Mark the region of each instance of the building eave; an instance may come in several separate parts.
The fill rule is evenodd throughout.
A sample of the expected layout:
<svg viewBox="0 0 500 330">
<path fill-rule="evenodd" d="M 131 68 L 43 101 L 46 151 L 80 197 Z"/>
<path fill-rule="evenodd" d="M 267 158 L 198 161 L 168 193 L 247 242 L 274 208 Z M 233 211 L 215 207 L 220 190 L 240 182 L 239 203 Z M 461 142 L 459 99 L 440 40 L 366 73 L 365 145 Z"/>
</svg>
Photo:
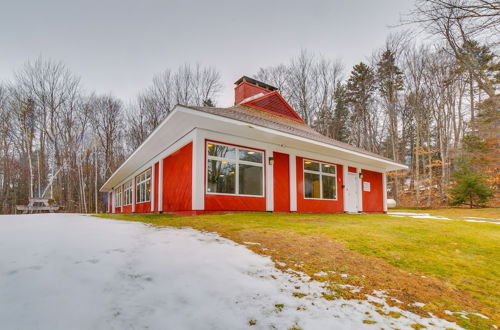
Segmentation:
<svg viewBox="0 0 500 330">
<path fill-rule="evenodd" d="M 292 140 L 304 142 L 332 150 L 339 151 L 343 153 L 356 156 L 364 159 L 378 162 L 385 171 L 400 170 L 407 170 L 408 166 L 392 161 L 386 159 L 382 157 L 378 157 L 347 149 L 305 137 L 295 135 L 278 130 L 231 118 L 226 117 L 222 115 L 214 114 L 201 111 L 182 105 L 176 105 L 170 113 L 146 139 L 113 173 L 100 188 L 100 192 L 106 192 L 112 190 L 116 184 L 120 183 L 135 171 L 126 168 L 132 166 L 134 162 L 138 162 L 137 155 L 163 130 L 176 115 L 181 112 L 186 114 L 199 116 L 226 123 L 239 126 L 251 127 L 251 128 L 268 134 L 280 136 Z M 152 159 L 144 159 L 145 164 Z M 195 124 L 190 130 L 197 128 Z"/>
<path fill-rule="evenodd" d="M 219 115 L 208 113 L 196 110 L 185 106 L 179 105 L 178 108 L 181 111 L 186 112 L 205 117 L 223 121 L 238 125 L 250 126 L 255 129 L 265 132 L 270 133 L 305 142 L 335 150 L 341 151 L 350 154 L 367 159 L 375 160 L 386 164 L 386 170 L 407 170 L 409 166 L 388 160 L 382 157 L 378 157 L 347 149 L 337 146 L 307 138 L 265 127 L 226 117 Z"/>
</svg>

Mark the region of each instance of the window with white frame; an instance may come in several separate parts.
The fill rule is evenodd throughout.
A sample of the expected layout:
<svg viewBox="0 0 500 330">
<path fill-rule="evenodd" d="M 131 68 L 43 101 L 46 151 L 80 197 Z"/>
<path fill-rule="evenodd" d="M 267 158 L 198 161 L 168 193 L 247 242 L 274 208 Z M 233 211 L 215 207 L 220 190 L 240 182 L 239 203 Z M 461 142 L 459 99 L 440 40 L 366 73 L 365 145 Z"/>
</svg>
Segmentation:
<svg viewBox="0 0 500 330">
<path fill-rule="evenodd" d="M 304 185 L 304 198 L 309 199 L 314 199 L 337 200 L 337 194 L 336 165 L 303 159 Z"/>
<path fill-rule="evenodd" d="M 151 183 L 151 169 L 149 169 L 144 172 L 136 177 L 136 203 L 141 203 L 150 201 Z"/>
<path fill-rule="evenodd" d="M 124 205 L 131 205 L 133 201 L 133 185 L 132 180 L 131 180 L 124 184 L 124 193 L 125 201 Z"/>
<path fill-rule="evenodd" d="M 252 196 L 264 196 L 264 153 L 256 150 L 210 142 L 207 142 L 207 194 L 222 194 Z"/>
<path fill-rule="evenodd" d="M 122 205 L 122 188 L 120 185 L 115 191 L 115 203 L 116 207 L 121 207 Z"/>
</svg>

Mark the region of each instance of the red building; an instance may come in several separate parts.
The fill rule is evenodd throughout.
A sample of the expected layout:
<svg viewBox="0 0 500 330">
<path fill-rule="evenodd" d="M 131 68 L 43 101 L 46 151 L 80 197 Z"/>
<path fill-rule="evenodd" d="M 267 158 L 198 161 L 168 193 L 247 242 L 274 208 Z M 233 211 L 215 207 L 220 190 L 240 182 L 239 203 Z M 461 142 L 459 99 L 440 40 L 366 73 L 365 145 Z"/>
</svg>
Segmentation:
<svg viewBox="0 0 500 330">
<path fill-rule="evenodd" d="M 247 77 L 242 77 L 235 84 L 235 106 L 227 108 L 201 107 L 178 105 L 144 142 L 115 172 L 100 190 L 109 193 L 109 212 L 124 213 L 230 211 L 319 212 L 386 212 L 386 171 L 406 169 L 406 166 L 356 147 L 323 136 L 307 126 L 274 87 Z"/>
</svg>

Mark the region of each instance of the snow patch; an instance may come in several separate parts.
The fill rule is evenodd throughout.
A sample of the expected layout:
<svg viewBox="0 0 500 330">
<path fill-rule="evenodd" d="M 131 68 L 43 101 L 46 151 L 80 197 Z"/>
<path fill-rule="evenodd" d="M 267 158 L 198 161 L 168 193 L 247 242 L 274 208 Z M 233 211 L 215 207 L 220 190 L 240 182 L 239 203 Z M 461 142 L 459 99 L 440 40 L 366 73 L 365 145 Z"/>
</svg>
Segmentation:
<svg viewBox="0 0 500 330">
<path fill-rule="evenodd" d="M 73 214 L 52 214 L 44 215 L 0 216 L 0 307 L 0 318 L 4 329 L 71 329 L 75 327 L 91 329 L 241 329 L 253 324 L 259 329 L 299 327 L 303 329 L 370 329 L 371 325 L 362 322 L 368 318 L 383 328 L 409 328 L 411 324 L 418 323 L 430 328 L 459 328 L 456 324 L 435 317 L 425 318 L 388 305 L 383 297 L 367 296 L 368 300 L 323 299 L 325 283 L 315 281 L 305 274 L 291 270 L 284 272 L 277 269 L 270 258 L 256 254 L 244 246 L 211 233 L 202 232 L 191 229 L 157 228 L 135 222 L 108 220 Z M 402 315 L 396 319 L 375 312 L 379 308 L 385 312 L 394 311 Z M 373 306 L 369 301 L 377 301 L 382 307 Z"/>
<path fill-rule="evenodd" d="M 434 216 L 427 213 L 421 213 L 401 212 L 388 212 L 387 214 L 392 217 L 408 217 L 420 219 L 427 219 L 450 220 L 455 220 L 471 222 L 486 223 L 500 224 L 500 219 L 490 218 L 474 217 L 454 218 L 450 218 L 442 216 Z"/>
<path fill-rule="evenodd" d="M 260 245 L 260 243 L 254 242 L 243 242 L 244 244 L 249 245 Z"/>
</svg>

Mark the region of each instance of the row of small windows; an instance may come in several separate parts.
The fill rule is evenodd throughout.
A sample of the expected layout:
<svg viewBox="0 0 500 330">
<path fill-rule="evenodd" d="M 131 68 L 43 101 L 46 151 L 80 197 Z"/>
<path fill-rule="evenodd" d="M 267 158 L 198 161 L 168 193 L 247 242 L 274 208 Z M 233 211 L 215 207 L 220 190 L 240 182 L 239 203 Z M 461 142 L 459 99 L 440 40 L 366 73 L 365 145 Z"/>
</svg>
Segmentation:
<svg viewBox="0 0 500 330">
<path fill-rule="evenodd" d="M 151 189 L 151 170 L 147 170 L 138 176 L 136 182 L 136 203 L 141 203 L 150 201 Z M 133 180 L 130 180 L 123 185 L 123 192 L 122 187 L 118 187 L 115 191 L 116 192 L 115 199 L 117 207 L 121 207 L 123 202 L 123 206 L 130 205 L 133 203 Z"/>
</svg>

